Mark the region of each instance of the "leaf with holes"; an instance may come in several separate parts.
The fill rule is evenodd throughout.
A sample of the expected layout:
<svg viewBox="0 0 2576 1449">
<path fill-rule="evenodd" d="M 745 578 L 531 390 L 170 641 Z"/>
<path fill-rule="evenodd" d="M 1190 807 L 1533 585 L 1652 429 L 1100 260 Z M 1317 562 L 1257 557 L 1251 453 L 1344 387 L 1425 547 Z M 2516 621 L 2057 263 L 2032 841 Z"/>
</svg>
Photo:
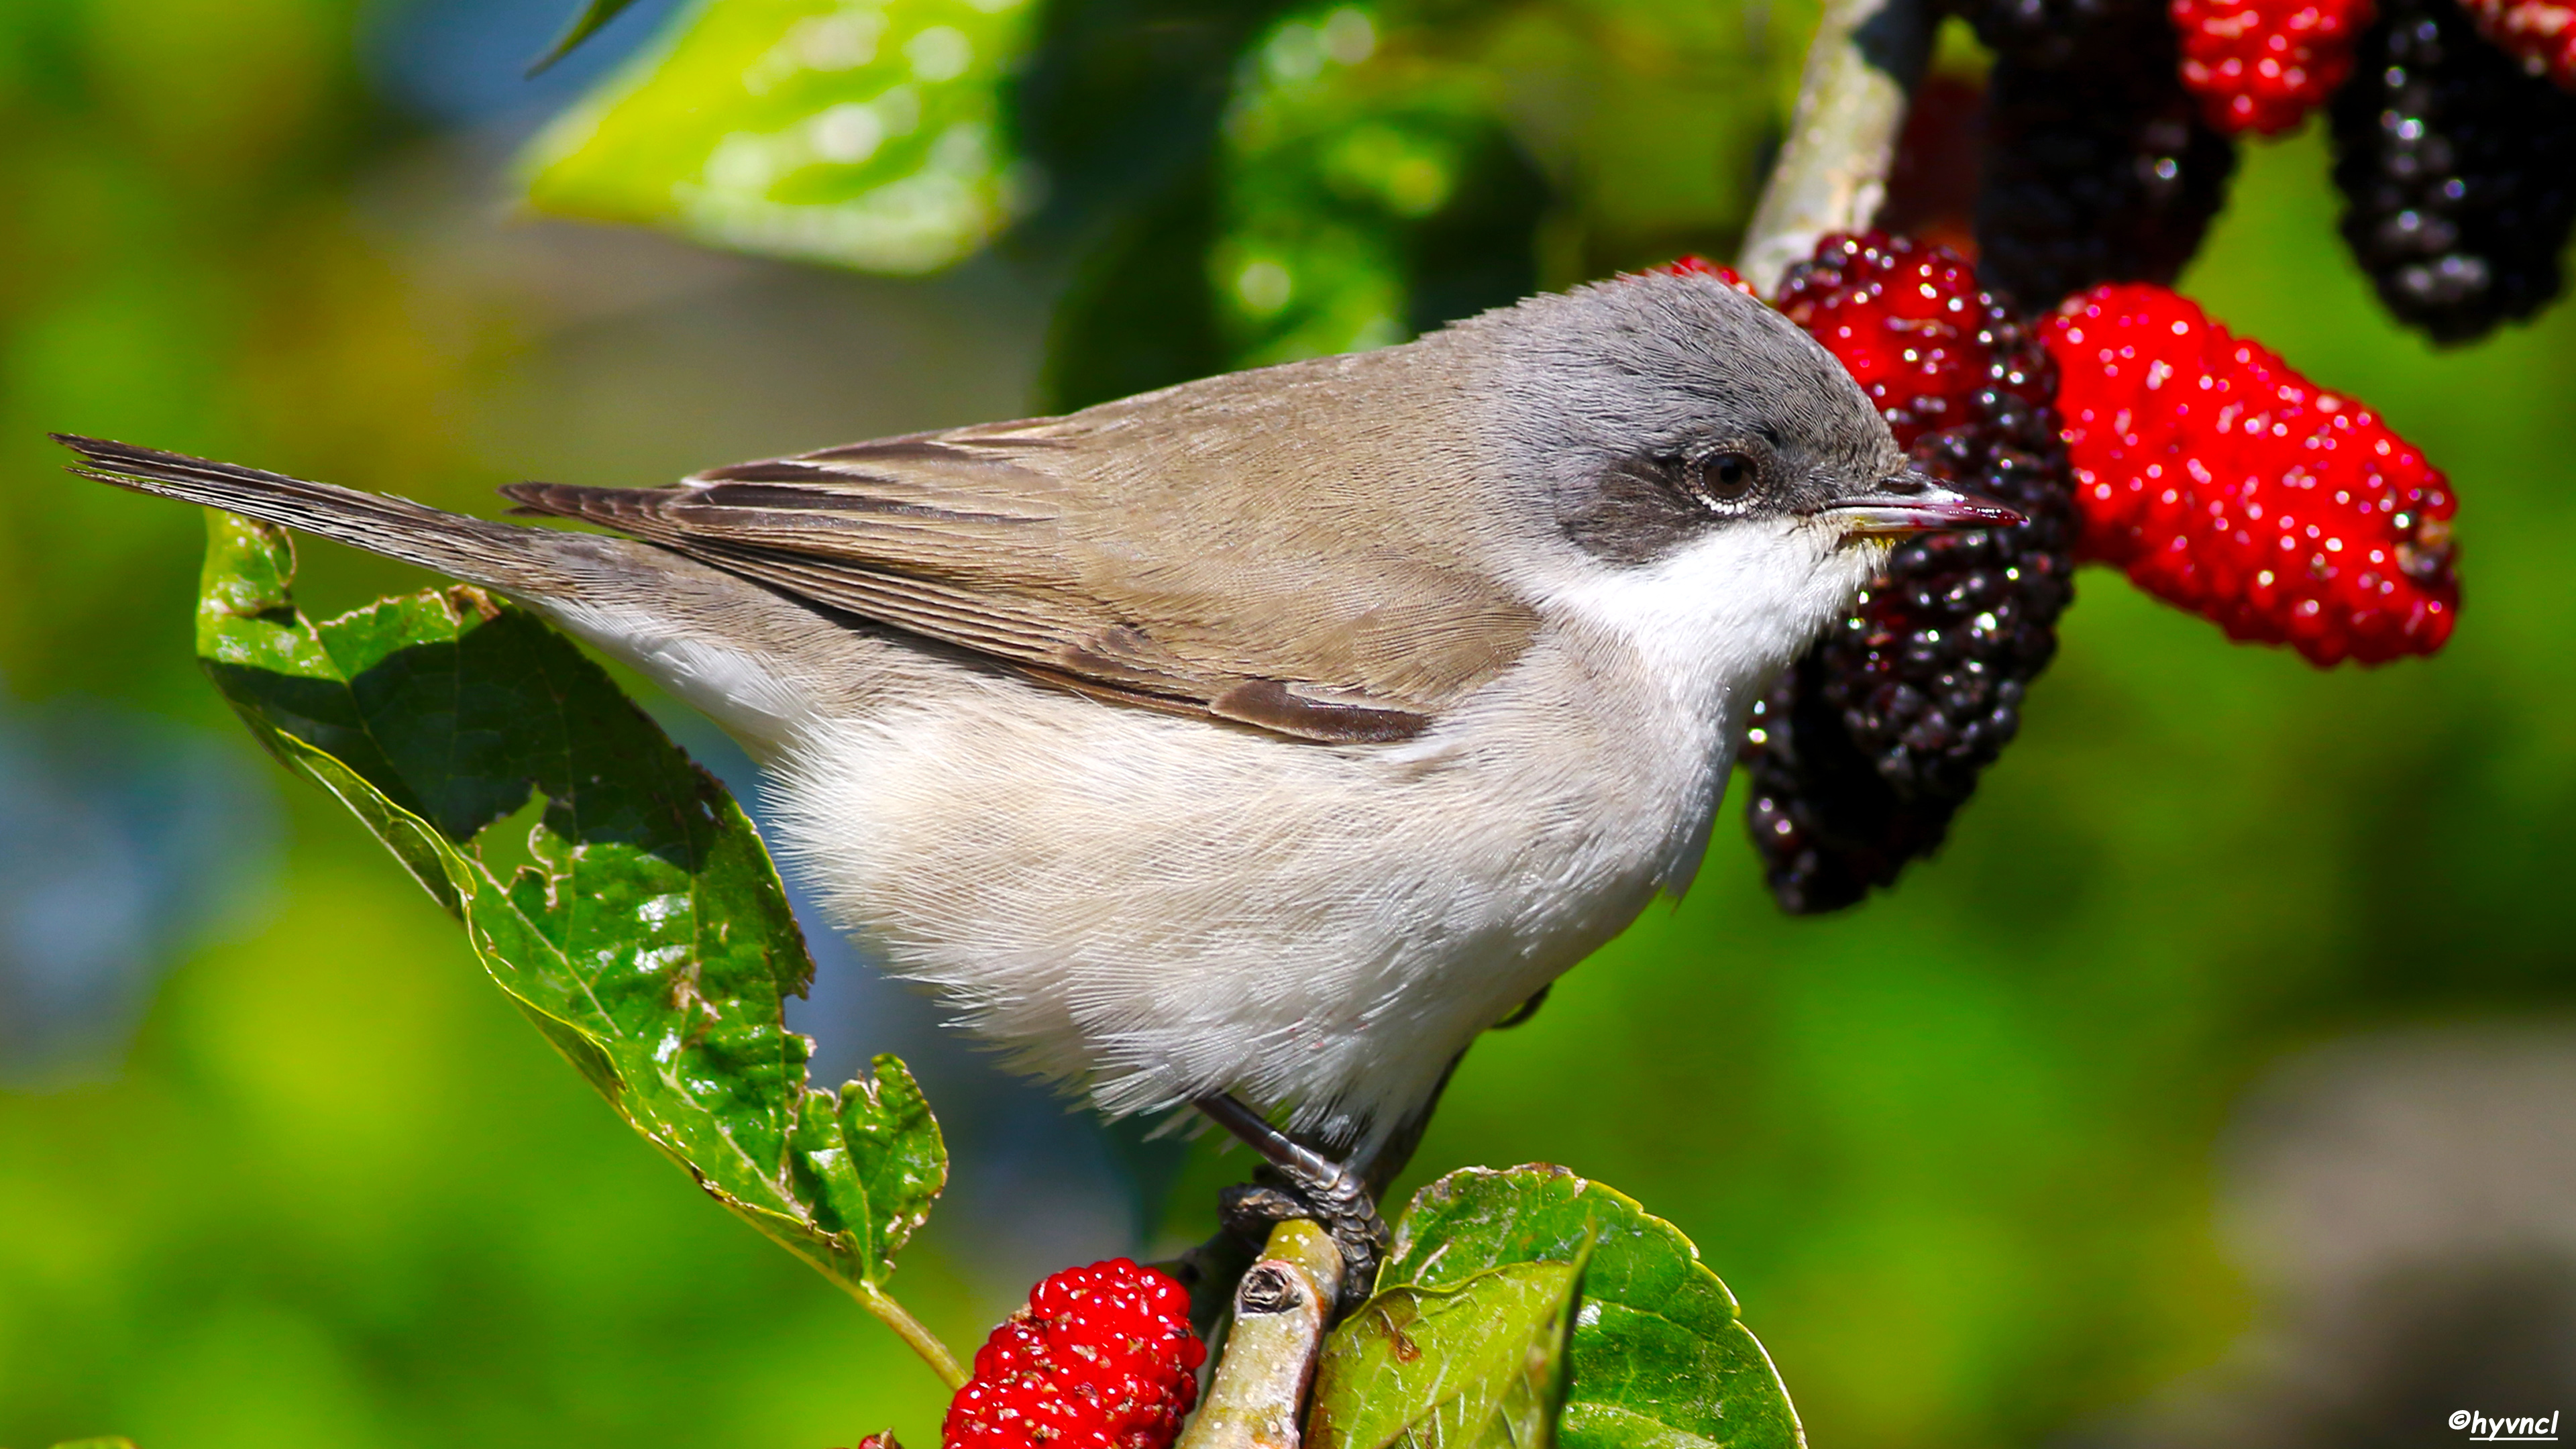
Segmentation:
<svg viewBox="0 0 2576 1449">
<path fill-rule="evenodd" d="M 532 616 L 467 586 L 384 600 L 327 622 L 307 619 L 291 601 L 292 553 L 282 532 L 214 513 L 198 614 L 198 654 L 220 690 L 273 754 L 349 807 L 444 907 L 460 918 L 484 970 L 627 1121 L 724 1204 L 851 1291 L 956 1382 L 956 1365 L 884 1290 L 897 1253 L 943 1189 L 947 1161 L 938 1128 L 910 1073 L 892 1056 L 836 1094 L 807 1084 L 808 1041 L 784 1027 L 782 998 L 805 990 L 813 968 L 769 857 L 738 805 L 571 645 Z M 532 817 L 520 852 L 509 822 Z"/>
</svg>

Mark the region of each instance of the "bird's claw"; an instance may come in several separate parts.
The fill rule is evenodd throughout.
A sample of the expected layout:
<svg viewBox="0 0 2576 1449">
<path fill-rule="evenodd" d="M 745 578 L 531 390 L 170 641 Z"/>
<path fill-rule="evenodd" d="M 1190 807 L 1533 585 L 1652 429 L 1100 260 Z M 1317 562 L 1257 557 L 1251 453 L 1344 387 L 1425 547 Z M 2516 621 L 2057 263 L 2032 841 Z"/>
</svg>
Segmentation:
<svg viewBox="0 0 2576 1449">
<path fill-rule="evenodd" d="M 1267 1166 L 1255 1174 L 1260 1181 L 1227 1189 L 1220 1196 L 1220 1215 L 1229 1230 L 1256 1250 L 1280 1222 L 1303 1219 L 1317 1223 L 1332 1239 L 1341 1256 L 1342 1272 L 1335 1299 L 1338 1317 L 1353 1308 L 1372 1292 L 1378 1267 L 1391 1245 L 1391 1232 L 1364 1190 L 1353 1191 L 1354 1175 L 1344 1172 L 1318 1189 L 1287 1181 L 1289 1175 Z"/>
<path fill-rule="evenodd" d="M 1378 1266 L 1391 1246 L 1391 1236 L 1363 1174 L 1330 1159 L 1290 1137 L 1231 1095 L 1218 1094 L 1199 1100 L 1198 1108 L 1266 1159 L 1253 1184 L 1227 1190 L 1221 1197 L 1221 1210 L 1228 1228 L 1257 1248 L 1277 1222 L 1295 1219 L 1313 1220 L 1330 1235 L 1343 1258 L 1343 1271 L 1336 1304 L 1345 1314 L 1372 1291 Z"/>
</svg>

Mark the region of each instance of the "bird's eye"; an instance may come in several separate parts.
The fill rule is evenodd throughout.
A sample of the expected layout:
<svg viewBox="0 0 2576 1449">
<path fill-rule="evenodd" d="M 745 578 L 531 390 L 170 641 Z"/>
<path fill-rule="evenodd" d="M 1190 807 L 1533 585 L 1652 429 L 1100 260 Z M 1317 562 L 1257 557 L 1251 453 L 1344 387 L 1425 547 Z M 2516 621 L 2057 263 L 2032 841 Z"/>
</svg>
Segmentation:
<svg viewBox="0 0 2576 1449">
<path fill-rule="evenodd" d="M 1729 503 L 1740 501 L 1752 491 L 1759 479 L 1759 468 L 1755 461 L 1745 453 L 1730 450 L 1713 453 L 1701 460 L 1698 472 L 1702 489 L 1711 501 Z"/>
</svg>

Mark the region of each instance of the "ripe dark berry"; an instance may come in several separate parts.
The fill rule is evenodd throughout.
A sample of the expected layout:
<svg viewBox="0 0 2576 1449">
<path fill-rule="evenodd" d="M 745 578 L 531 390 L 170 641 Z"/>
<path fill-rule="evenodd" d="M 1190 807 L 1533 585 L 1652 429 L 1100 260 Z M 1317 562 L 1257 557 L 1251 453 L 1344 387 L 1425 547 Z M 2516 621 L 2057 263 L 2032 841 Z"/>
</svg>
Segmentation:
<svg viewBox="0 0 2576 1449">
<path fill-rule="evenodd" d="M 2576 90 L 2576 5 L 2566 0 L 2466 0 L 2465 7 L 2482 35 L 2518 59 L 2529 73 L 2548 77 L 2563 89 Z"/>
<path fill-rule="evenodd" d="M 2085 555 L 2121 567 L 2150 594 L 2209 617 L 2240 640 L 2290 644 L 2321 667 L 2349 657 L 2367 663 L 2439 649 L 2453 627 L 2459 598 L 2449 534 L 2455 501 L 2442 474 L 2358 402 L 2315 386 L 2266 349 L 2230 334 L 2187 299 L 2155 286 L 2109 286 L 2070 302 L 2041 329 L 2062 375 L 2058 399 L 2074 473 Z"/>
<path fill-rule="evenodd" d="M 1165 1274 L 1118 1259 L 1054 1274 L 1035 1287 L 1028 1304 L 999 1326 L 975 1355 L 973 1378 L 954 1396 L 943 1427 L 943 1449 L 1166 1449 L 1196 1398 L 1195 1371 L 1204 1360 L 1204 1347 L 1189 1328 L 1187 1291 Z"/>
<path fill-rule="evenodd" d="M 2443 342 L 2472 340 L 2506 320 L 2530 315 L 2561 288 L 2560 256 L 2576 223 L 2576 98 L 2540 79 L 2479 37 L 2454 0 L 2383 0 L 2381 19 L 2361 40 L 2359 72 L 2332 102 L 2336 180 L 2347 201 L 2341 232 L 2392 314 Z"/>
<path fill-rule="evenodd" d="M 2199 99 L 2208 122 L 2229 134 L 2275 133 L 2291 129 L 2335 92 L 2352 71 L 2354 44 L 2373 18 L 2372 0 L 2170 0 L 2169 15 L 2181 39 L 2183 84 Z"/>
<path fill-rule="evenodd" d="M 2034 69 L 2098 69 L 2127 62 L 2122 52 L 2133 46 L 2138 35 L 2161 23 L 2163 0 L 1968 0 L 1959 7 L 1982 41 L 2000 59 Z"/>
<path fill-rule="evenodd" d="M 2009 504 L 2028 520 L 2015 527 L 1929 535 L 1901 544 L 1846 617 L 1835 622 L 1756 709 L 1744 751 L 1752 782 L 1747 820 L 1779 904 L 1796 914 L 1835 909 L 1892 880 L 1905 861 L 1938 846 L 1950 816 L 2017 729 L 2025 690 L 2055 652 L 2054 623 L 2071 597 L 2069 480 L 2053 408 L 2054 366 L 2033 333 L 1977 284 L 1965 260 L 1947 249 L 1874 235 L 1828 238 L 1784 279 L 1777 305 L 1838 356 L 1876 404 L 1918 467 L 1965 491 Z"/>
<path fill-rule="evenodd" d="M 2236 161 L 2233 141 L 2209 124 L 2180 79 L 2176 37 L 2158 10 L 2147 24 L 2114 26 L 2119 39 L 2085 51 L 2065 66 L 2039 66 L 2001 55 L 1989 75 L 1985 171 L 1975 216 L 1981 281 L 2032 315 L 2103 280 L 2171 280 L 2191 258 L 2221 204 Z"/>
<path fill-rule="evenodd" d="M 1859 902 L 1870 888 L 1891 886 L 1908 860 L 1931 853 L 1942 841 L 1958 802 L 1938 798 L 1910 799 L 1898 794 L 1853 742 L 1837 707 L 1826 697 L 1829 666 L 1812 650 L 1793 665 L 1754 708 L 1743 751 L 1748 777 L 1746 824 L 1778 906 L 1793 915 L 1826 913 Z"/>
</svg>

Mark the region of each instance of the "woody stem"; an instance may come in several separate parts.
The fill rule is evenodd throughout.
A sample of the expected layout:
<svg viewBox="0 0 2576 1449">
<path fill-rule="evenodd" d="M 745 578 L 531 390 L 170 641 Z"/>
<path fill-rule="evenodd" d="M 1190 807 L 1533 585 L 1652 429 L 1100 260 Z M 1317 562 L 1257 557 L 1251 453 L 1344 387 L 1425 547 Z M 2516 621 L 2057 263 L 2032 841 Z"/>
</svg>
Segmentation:
<svg viewBox="0 0 2576 1449">
<path fill-rule="evenodd" d="M 1913 88 L 1921 78 L 1929 53 L 1934 18 L 1923 0 L 1829 0 L 1808 54 L 1788 138 L 1765 186 L 1740 254 L 1739 269 L 1760 293 L 1771 295 L 1788 265 L 1811 254 L 1816 241 L 1828 232 L 1864 230 L 1878 212 Z"/>
</svg>

